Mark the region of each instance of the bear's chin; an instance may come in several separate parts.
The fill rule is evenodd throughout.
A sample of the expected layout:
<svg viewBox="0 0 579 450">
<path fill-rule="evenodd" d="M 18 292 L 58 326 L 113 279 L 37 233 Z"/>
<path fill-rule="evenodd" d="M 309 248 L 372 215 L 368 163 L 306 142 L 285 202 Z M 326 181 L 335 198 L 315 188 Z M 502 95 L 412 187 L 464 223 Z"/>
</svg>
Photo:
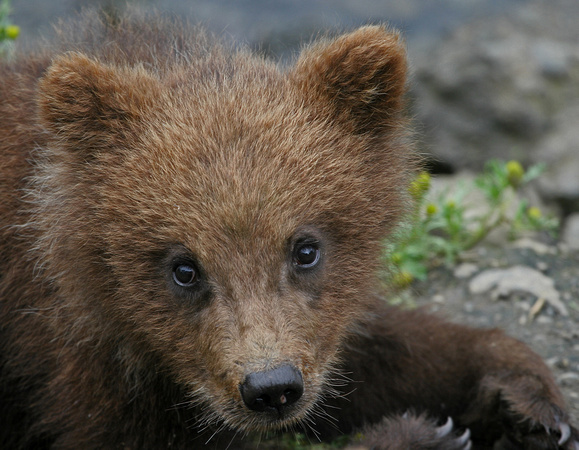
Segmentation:
<svg viewBox="0 0 579 450">
<path fill-rule="evenodd" d="M 233 400 L 225 392 L 220 395 L 208 395 L 203 401 L 196 395 L 198 401 L 194 401 L 203 416 L 200 425 L 202 429 L 209 428 L 219 430 L 227 430 L 237 433 L 247 434 L 294 430 L 305 430 L 310 428 L 306 423 L 314 421 L 317 417 L 328 416 L 322 408 L 323 404 L 322 387 L 306 385 L 303 396 L 294 404 L 282 410 L 278 410 L 271 408 L 264 411 L 254 411 L 248 408 L 241 399 Z"/>
<path fill-rule="evenodd" d="M 269 411 L 265 412 L 256 412 L 250 410 L 242 403 L 229 408 L 220 408 L 213 404 L 211 408 L 212 410 L 203 421 L 204 426 L 214 427 L 217 426 L 219 430 L 223 429 L 246 434 L 282 431 L 301 429 L 306 426 L 302 424 L 312 415 L 315 408 L 315 403 L 304 400 L 282 412 Z"/>
</svg>

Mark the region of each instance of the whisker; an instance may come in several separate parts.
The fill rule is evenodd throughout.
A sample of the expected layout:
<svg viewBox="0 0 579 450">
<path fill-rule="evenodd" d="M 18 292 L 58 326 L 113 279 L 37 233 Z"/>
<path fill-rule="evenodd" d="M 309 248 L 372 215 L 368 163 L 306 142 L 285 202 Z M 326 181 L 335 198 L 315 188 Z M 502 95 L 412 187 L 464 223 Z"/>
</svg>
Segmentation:
<svg viewBox="0 0 579 450">
<path fill-rule="evenodd" d="M 233 436 L 226 448 L 226 450 L 228 450 L 234 441 L 238 434 L 238 432 L 236 431 Z"/>
<path fill-rule="evenodd" d="M 311 445 L 311 441 L 309 438 L 309 434 L 305 428 L 305 425 L 311 431 L 319 442 L 321 442 L 321 435 L 315 428 L 316 424 L 312 417 L 305 417 L 301 424 L 304 426 L 304 430 L 307 437 Z"/>
<path fill-rule="evenodd" d="M 217 428 L 217 429 L 210 437 L 205 443 L 206 446 L 219 432 L 221 432 L 224 428 L 225 430 L 225 425 L 223 424 Z"/>
</svg>

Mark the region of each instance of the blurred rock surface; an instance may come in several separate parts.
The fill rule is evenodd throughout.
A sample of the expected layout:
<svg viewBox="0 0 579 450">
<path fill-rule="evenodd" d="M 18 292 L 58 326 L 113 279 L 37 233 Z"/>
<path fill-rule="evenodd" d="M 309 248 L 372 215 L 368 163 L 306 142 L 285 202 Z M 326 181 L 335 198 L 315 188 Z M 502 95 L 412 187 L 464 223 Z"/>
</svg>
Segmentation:
<svg viewBox="0 0 579 450">
<path fill-rule="evenodd" d="M 562 234 L 562 240 L 571 250 L 575 251 L 579 251 L 579 213 L 575 213 L 567 218 Z"/>
<path fill-rule="evenodd" d="M 423 124 L 425 148 L 452 170 L 471 169 L 478 171 L 489 158 L 516 159 L 527 165 L 538 162 L 547 163 L 548 170 L 539 184 L 540 193 L 547 201 L 556 202 L 565 214 L 579 210 L 579 45 L 579 29 L 577 25 L 579 2 L 557 1 L 553 2 L 527 2 L 503 15 L 492 18 L 482 18 L 463 25 L 442 40 L 423 47 L 415 59 L 415 74 L 414 95 L 418 121 Z"/>
</svg>

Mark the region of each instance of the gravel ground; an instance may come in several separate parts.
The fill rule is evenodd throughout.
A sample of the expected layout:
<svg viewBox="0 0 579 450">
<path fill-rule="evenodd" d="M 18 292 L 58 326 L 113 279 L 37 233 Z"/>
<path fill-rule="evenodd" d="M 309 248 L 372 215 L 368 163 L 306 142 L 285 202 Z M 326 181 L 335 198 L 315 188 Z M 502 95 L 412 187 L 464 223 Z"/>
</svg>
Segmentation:
<svg viewBox="0 0 579 450">
<path fill-rule="evenodd" d="M 528 240 L 502 247 L 481 247 L 466 256 L 454 267 L 441 266 L 431 271 L 428 280 L 413 286 L 409 298 L 418 305 L 426 307 L 452 321 L 477 327 L 497 327 L 505 330 L 508 334 L 525 342 L 544 358 L 553 371 L 566 398 L 574 424 L 579 424 L 579 252 L 569 250 L 564 245 L 546 244 Z M 543 301 L 540 294 L 517 289 L 500 294 L 492 290 L 482 293 L 472 294 L 473 280 L 481 273 L 489 269 L 509 269 L 520 266 L 536 270 L 553 281 L 561 303 Z M 543 277 L 535 274 L 535 279 Z"/>
</svg>

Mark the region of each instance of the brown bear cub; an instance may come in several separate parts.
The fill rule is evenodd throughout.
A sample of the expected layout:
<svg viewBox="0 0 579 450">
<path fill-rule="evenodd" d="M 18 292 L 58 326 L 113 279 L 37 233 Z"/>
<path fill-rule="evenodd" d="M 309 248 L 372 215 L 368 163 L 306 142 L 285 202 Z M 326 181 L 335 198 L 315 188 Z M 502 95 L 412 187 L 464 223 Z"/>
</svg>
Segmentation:
<svg viewBox="0 0 579 450">
<path fill-rule="evenodd" d="M 59 32 L 57 43 L 0 65 L 0 448 L 240 448 L 257 444 L 261 435 L 285 430 L 306 432 L 314 442 L 362 430 L 361 446 L 392 449 L 543 448 L 578 449 L 578 431 L 569 425 L 563 399 L 548 369 L 530 349 L 496 330 L 476 330 L 444 322 L 420 311 L 405 311 L 387 306 L 376 281 L 382 244 L 407 206 L 406 189 L 415 164 L 403 112 L 406 80 L 405 48 L 398 35 L 380 26 L 365 27 L 335 39 L 327 39 L 305 49 L 291 69 L 282 69 L 249 51 L 225 45 L 190 27 L 133 13 L 114 22 L 91 12 Z"/>
</svg>

